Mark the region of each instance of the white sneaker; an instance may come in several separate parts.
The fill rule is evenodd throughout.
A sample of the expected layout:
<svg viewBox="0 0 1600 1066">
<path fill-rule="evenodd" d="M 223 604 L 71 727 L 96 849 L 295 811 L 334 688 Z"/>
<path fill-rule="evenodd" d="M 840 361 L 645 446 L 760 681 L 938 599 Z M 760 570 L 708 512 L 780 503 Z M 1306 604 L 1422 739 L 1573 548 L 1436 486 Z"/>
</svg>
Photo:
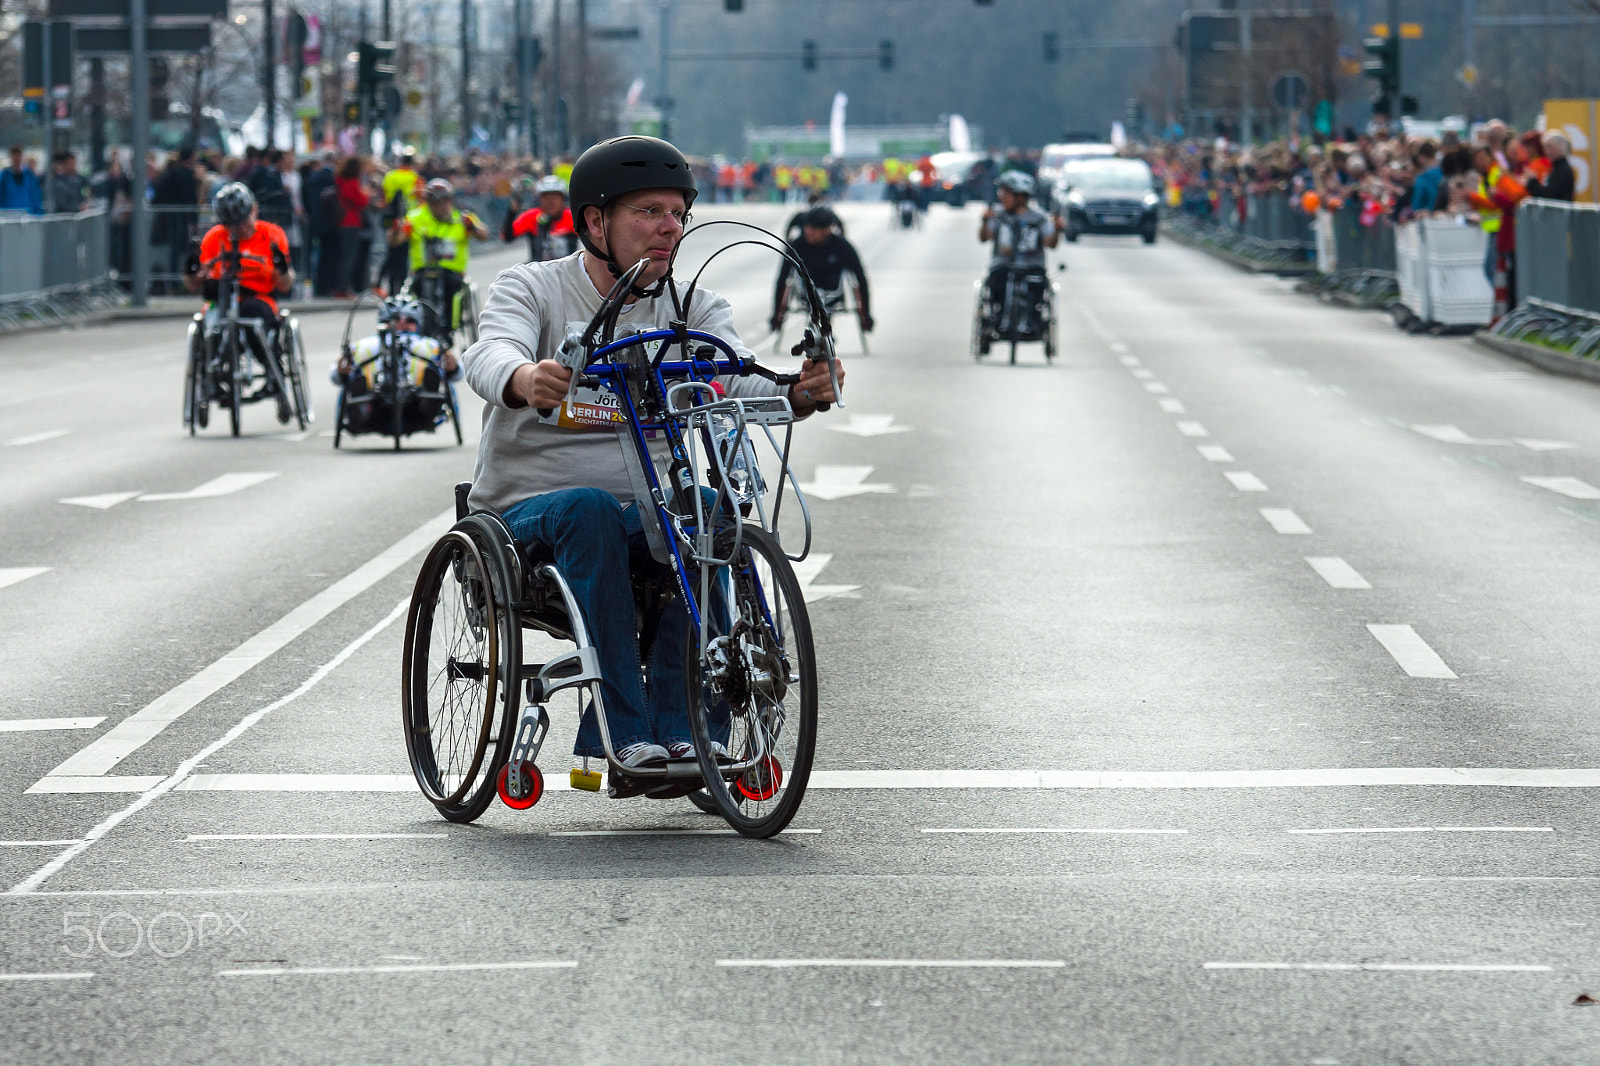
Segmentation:
<svg viewBox="0 0 1600 1066">
<path fill-rule="evenodd" d="M 649 742 L 637 742 L 617 751 L 617 758 L 624 768 L 639 768 L 661 764 L 671 757 L 665 747 Z"/>
<path fill-rule="evenodd" d="M 667 750 L 672 759 L 691 759 L 696 758 L 696 750 L 693 744 L 688 742 L 679 742 L 669 746 Z M 726 760 L 730 758 L 728 751 L 721 742 L 712 741 L 712 750 L 714 758 Z"/>
</svg>

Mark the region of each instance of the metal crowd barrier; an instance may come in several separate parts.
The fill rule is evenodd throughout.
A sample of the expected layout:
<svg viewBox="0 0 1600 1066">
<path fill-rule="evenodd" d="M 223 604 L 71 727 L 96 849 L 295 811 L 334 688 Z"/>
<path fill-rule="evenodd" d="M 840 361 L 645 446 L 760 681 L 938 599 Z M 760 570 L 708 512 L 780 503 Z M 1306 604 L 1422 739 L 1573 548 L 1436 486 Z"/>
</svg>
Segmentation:
<svg viewBox="0 0 1600 1066">
<path fill-rule="evenodd" d="M 1185 239 L 1213 248 L 1228 258 L 1243 261 L 1254 267 L 1288 273 L 1304 272 L 1311 269 L 1315 248 L 1310 219 L 1294 210 L 1285 195 L 1278 193 L 1248 195 L 1245 199 L 1242 219 L 1239 210 L 1240 201 L 1229 190 L 1219 192 L 1216 217 L 1205 219 L 1188 210 L 1166 215 L 1168 227 Z"/>
<path fill-rule="evenodd" d="M 12 329 L 31 324 L 61 320 L 109 304 L 117 299 L 109 257 L 109 217 L 104 207 L 79 213 L 36 216 L 10 212 L 0 213 L 0 329 Z"/>
<path fill-rule="evenodd" d="M 1490 333 L 1507 339 L 1532 341 L 1581 357 L 1600 357 L 1600 205 L 1529 199 L 1519 204 L 1516 219 L 1516 306 L 1491 326 Z"/>
</svg>

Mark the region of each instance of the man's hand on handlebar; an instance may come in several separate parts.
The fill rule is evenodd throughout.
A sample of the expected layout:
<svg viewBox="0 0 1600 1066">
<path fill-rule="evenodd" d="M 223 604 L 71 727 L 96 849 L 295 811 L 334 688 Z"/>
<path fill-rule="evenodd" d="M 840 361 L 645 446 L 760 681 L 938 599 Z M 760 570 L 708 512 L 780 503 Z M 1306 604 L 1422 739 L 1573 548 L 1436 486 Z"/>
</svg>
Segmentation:
<svg viewBox="0 0 1600 1066">
<path fill-rule="evenodd" d="M 572 371 L 554 359 L 521 365 L 513 374 L 505 389 L 504 400 L 511 407 L 531 407 L 542 412 L 557 408 L 566 400 L 572 380 Z"/>
<path fill-rule="evenodd" d="M 827 361 L 823 359 L 807 359 L 802 363 L 799 381 L 792 385 L 788 391 L 789 402 L 797 414 L 808 415 L 813 411 L 818 403 L 831 403 L 837 401 L 829 375 Z M 842 362 L 836 362 L 838 380 L 842 386 L 845 376 L 845 369 Z"/>
</svg>

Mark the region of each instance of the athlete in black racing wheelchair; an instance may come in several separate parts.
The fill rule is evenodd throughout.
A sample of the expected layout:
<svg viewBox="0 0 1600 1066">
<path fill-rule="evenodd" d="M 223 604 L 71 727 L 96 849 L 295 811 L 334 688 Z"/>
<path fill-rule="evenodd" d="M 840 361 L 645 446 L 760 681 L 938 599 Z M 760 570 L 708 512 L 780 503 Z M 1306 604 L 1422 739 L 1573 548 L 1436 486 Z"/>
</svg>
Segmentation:
<svg viewBox="0 0 1600 1066">
<path fill-rule="evenodd" d="M 377 308 L 377 332 L 352 344 L 349 333 L 366 295 L 350 310 L 338 360 L 330 371 L 330 378 L 339 388 L 333 446 L 339 448 L 343 434 L 383 433 L 392 436 L 394 449 L 400 450 L 403 438 L 418 432 L 432 433 L 447 421 L 453 426 L 457 445 L 464 441 L 454 383 L 462 377 L 458 357 L 421 332 L 425 312 L 417 302 L 401 296 L 382 301 Z"/>
<path fill-rule="evenodd" d="M 1010 362 L 1015 365 L 1018 343 L 1043 342 L 1046 361 L 1050 362 L 1056 353 L 1054 297 L 1057 290 L 1048 273 L 1044 251 L 1059 244 L 1060 219 L 1029 207 L 1035 179 L 1019 171 L 1007 171 L 997 182 L 1001 210 L 985 209 L 978 236 L 981 242 L 993 242 L 994 250 L 986 280 L 976 283 L 971 355 L 981 361 L 995 342 L 1010 343 Z"/>
</svg>

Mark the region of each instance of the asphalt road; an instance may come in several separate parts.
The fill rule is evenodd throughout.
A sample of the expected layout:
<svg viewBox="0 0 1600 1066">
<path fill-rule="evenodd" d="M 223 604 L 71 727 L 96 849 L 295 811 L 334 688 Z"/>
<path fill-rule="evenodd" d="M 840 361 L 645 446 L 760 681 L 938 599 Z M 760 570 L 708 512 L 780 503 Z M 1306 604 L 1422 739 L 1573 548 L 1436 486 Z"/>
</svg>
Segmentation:
<svg viewBox="0 0 1600 1066">
<path fill-rule="evenodd" d="M 820 664 L 822 718 L 814 784 L 789 834 L 763 843 L 730 836 L 684 802 L 616 801 L 556 788 L 528 813 L 495 806 L 471 827 L 442 822 L 411 783 L 398 718 L 400 606 L 472 463 L 479 405 L 469 399 L 465 448 L 444 437 L 330 443 L 337 314 L 305 317 L 319 418 L 307 435 L 284 431 L 265 404 L 246 410 L 244 439 L 180 431 L 183 322 L 115 324 L 0 341 L 0 890 L 0 1062 L 232 1062 L 1307 1063 L 1600 1063 L 1600 974 L 1596 588 L 1600 586 L 1600 392 L 1451 339 L 1403 335 L 1380 316 L 1331 308 L 1178 246 L 1089 238 L 1059 251 L 1061 357 L 1047 367 L 1036 344 L 978 365 L 968 354 L 978 209 L 934 208 L 924 229 L 895 233 L 881 204 L 841 210 L 871 272 L 878 329 L 866 359 L 846 328 L 847 404 L 798 431 L 794 467 L 813 493 L 817 554 L 805 569 Z M 773 261 L 744 247 L 714 261 L 704 280 L 734 301 L 746 337 L 765 334 Z M 541 758 L 548 780 L 563 778 L 574 721 L 563 716 Z M 777 226 L 777 207 L 702 210 Z"/>
</svg>

